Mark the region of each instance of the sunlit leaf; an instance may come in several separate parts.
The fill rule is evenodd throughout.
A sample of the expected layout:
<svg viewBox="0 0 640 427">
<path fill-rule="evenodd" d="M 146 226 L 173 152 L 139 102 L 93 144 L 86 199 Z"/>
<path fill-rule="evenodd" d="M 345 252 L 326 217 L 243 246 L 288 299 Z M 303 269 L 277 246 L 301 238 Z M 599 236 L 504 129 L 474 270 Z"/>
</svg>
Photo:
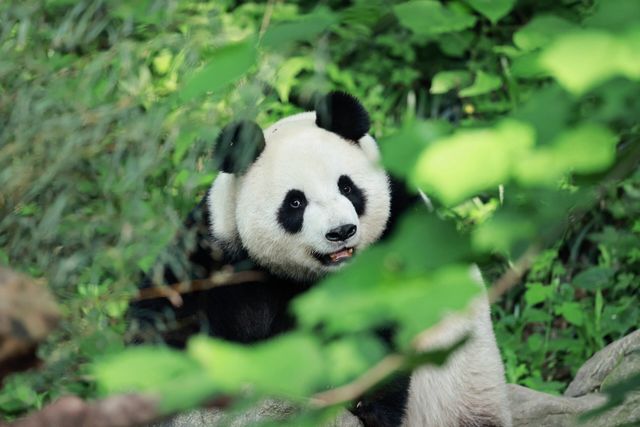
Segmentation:
<svg viewBox="0 0 640 427">
<path fill-rule="evenodd" d="M 473 26 L 477 19 L 457 3 L 451 3 L 446 6 L 435 0 L 418 0 L 402 3 L 394 6 L 393 9 L 401 24 L 418 34 L 429 36 L 455 31 L 459 31 Z"/>
<path fill-rule="evenodd" d="M 322 377 L 325 367 L 319 344 L 309 336 L 298 334 L 287 334 L 269 341 L 251 346 L 244 345 L 202 336 L 191 339 L 188 345 L 188 353 L 201 363 L 209 375 L 210 380 L 225 391 L 236 393 L 249 386 L 263 393 L 275 395 L 285 395 L 292 398 L 301 397 L 315 389 L 322 381 Z"/>
<path fill-rule="evenodd" d="M 507 14 L 513 7 L 517 0 L 465 0 L 469 5 L 478 12 L 485 16 L 493 23 L 495 23 Z"/>
<path fill-rule="evenodd" d="M 93 367 L 94 374 L 101 390 L 105 393 L 118 393 L 145 392 L 159 397 L 162 410 L 168 413 L 180 409 L 185 409 L 202 400 L 213 395 L 216 389 L 213 383 L 201 374 L 201 368 L 197 362 L 181 352 L 163 347 L 140 346 L 128 349 L 121 353 L 98 360 Z"/>
<path fill-rule="evenodd" d="M 621 75 L 634 79 L 640 79 L 640 52 L 637 48 L 640 44 L 640 30 L 631 32 L 624 36 L 620 36 L 601 31 L 591 30 L 571 33 L 560 37 L 547 48 L 540 57 L 540 63 L 545 68 L 566 88 L 575 94 L 581 94 L 612 77 Z"/>
<path fill-rule="evenodd" d="M 420 154 L 426 146 L 449 133 L 452 127 L 448 122 L 438 120 L 422 121 L 415 120 L 407 123 L 397 132 L 379 142 L 382 154 L 382 161 L 386 168 L 394 174 L 401 177 L 405 177 L 411 170 L 410 165 L 414 164 Z"/>
<path fill-rule="evenodd" d="M 536 228 L 531 219 L 523 215 L 503 209 L 498 211 L 497 213 L 484 222 L 475 227 L 472 234 L 473 247 L 480 251 L 493 252 L 509 254 L 512 247 L 521 242 L 526 242 L 536 235 Z"/>
<path fill-rule="evenodd" d="M 502 83 L 501 79 L 496 75 L 479 71 L 476 75 L 475 79 L 472 85 L 461 90 L 459 93 L 461 97 L 469 97 L 476 96 L 488 93 L 493 91 L 501 87 Z"/>
<path fill-rule="evenodd" d="M 477 192 L 494 187 L 508 180 L 513 163 L 529 150 L 534 145 L 534 130 L 524 123 L 513 121 L 504 121 L 493 129 L 463 130 L 440 140 L 425 149 L 420 156 L 412 175 L 414 183 L 428 192 L 432 191 L 447 204 L 456 203 Z"/>
<path fill-rule="evenodd" d="M 541 148 L 530 153 L 526 160 L 518 163 L 516 168 L 515 175 L 520 182 L 528 185 L 539 184 L 555 185 L 563 175 L 570 172 L 589 173 L 603 170 L 610 166 L 615 158 L 616 137 L 611 131 L 599 125 L 591 124 L 586 124 L 569 131 L 565 132 L 558 137 L 551 146 Z"/>
<path fill-rule="evenodd" d="M 442 94 L 454 89 L 459 89 L 468 86 L 471 81 L 471 73 L 464 70 L 458 70 L 454 71 L 443 71 L 439 72 L 433 77 L 430 89 L 430 93 L 435 94 Z"/>
<path fill-rule="evenodd" d="M 578 28 L 577 25 L 556 15 L 542 15 L 535 17 L 527 24 L 514 33 L 513 40 L 515 45 L 522 50 L 529 51 L 541 48 L 546 46 L 553 40 L 559 36 L 565 34 Z"/>
<path fill-rule="evenodd" d="M 213 92 L 219 90 L 238 79 L 249 70 L 256 60 L 256 51 L 254 42 L 251 38 L 243 42 L 226 46 L 214 53 L 208 63 L 194 74 L 184 85 L 179 91 L 179 95 L 181 99 L 187 101 L 202 95 L 208 92 Z"/>
<path fill-rule="evenodd" d="M 326 359 L 326 365 L 329 371 L 327 384 L 331 386 L 340 385 L 352 380 L 361 375 L 372 365 L 381 359 L 385 354 L 385 350 L 381 342 L 377 339 L 367 335 L 363 336 L 356 336 L 352 338 L 333 341 L 327 345 L 324 350 Z"/>
</svg>

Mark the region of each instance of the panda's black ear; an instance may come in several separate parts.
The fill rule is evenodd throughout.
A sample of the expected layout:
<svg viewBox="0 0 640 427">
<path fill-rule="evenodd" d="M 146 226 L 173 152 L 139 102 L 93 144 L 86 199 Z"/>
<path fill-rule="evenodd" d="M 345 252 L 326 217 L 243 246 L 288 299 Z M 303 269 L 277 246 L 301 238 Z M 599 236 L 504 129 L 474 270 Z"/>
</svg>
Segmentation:
<svg viewBox="0 0 640 427">
<path fill-rule="evenodd" d="M 370 119 L 368 113 L 358 99 L 348 93 L 337 91 L 333 91 L 318 100 L 316 104 L 316 123 L 319 127 L 335 133 L 346 139 L 357 141 L 367 133 L 370 127 Z"/>
<path fill-rule="evenodd" d="M 215 143 L 213 157 L 215 166 L 221 171 L 226 173 L 239 174 L 244 173 L 257 158 L 265 147 L 265 138 L 262 130 L 255 122 L 246 120 L 244 121 L 236 121 L 224 127 L 218 136 Z"/>
</svg>

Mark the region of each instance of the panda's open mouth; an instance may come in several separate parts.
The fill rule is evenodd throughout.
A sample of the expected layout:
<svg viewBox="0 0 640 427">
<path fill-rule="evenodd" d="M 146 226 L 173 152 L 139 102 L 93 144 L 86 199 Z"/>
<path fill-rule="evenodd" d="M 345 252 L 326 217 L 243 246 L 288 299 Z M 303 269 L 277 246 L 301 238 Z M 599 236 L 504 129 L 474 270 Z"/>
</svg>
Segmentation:
<svg viewBox="0 0 640 427">
<path fill-rule="evenodd" d="M 331 266 L 340 264 L 344 262 L 353 257 L 355 253 L 355 248 L 351 247 L 346 247 L 334 252 L 326 254 L 313 253 L 314 257 L 320 261 L 324 265 Z"/>
</svg>

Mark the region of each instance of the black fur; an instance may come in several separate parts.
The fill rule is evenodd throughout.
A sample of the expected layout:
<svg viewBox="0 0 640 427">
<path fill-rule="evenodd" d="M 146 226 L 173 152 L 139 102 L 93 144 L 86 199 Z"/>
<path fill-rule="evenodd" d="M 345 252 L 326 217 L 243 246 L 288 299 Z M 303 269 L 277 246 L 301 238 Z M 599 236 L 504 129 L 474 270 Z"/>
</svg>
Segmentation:
<svg viewBox="0 0 640 427">
<path fill-rule="evenodd" d="M 378 389 L 364 397 L 351 411 L 361 420 L 366 427 L 396 427 L 401 425 L 408 399 L 408 393 L 410 382 L 410 375 L 401 374 L 391 380 Z"/>
<path fill-rule="evenodd" d="M 304 212 L 307 205 L 307 200 L 303 192 L 299 190 L 293 189 L 288 191 L 278 211 L 277 220 L 284 230 L 290 233 L 297 233 L 301 231 L 304 218 Z"/>
<path fill-rule="evenodd" d="M 256 159 L 265 147 L 265 138 L 262 130 L 255 122 L 249 121 L 238 121 L 225 126 L 217 137 L 214 148 L 214 166 L 222 172 L 243 174 L 247 169 Z"/>
<path fill-rule="evenodd" d="M 370 128 L 370 119 L 368 113 L 360 102 L 353 96 L 344 92 L 334 91 L 319 99 L 316 105 L 316 123 L 319 127 L 335 133 L 348 140 L 357 141 L 367 133 Z"/>
<path fill-rule="evenodd" d="M 350 177 L 346 175 L 341 175 L 338 181 L 338 187 L 342 195 L 346 197 L 352 204 L 358 216 L 362 216 L 365 212 L 366 206 L 366 197 L 362 189 L 361 189 L 352 181 Z"/>
</svg>

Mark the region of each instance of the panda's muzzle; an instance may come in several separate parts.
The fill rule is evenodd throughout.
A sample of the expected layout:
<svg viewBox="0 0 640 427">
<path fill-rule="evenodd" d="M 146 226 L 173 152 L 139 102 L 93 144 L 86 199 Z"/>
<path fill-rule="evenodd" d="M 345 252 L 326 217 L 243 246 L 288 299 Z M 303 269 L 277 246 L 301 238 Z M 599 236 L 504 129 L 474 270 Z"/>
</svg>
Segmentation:
<svg viewBox="0 0 640 427">
<path fill-rule="evenodd" d="M 346 247 L 331 253 L 321 254 L 314 252 L 313 256 L 324 265 L 331 266 L 340 264 L 344 262 L 353 257 L 355 253 L 355 248 L 351 247 Z"/>
</svg>

